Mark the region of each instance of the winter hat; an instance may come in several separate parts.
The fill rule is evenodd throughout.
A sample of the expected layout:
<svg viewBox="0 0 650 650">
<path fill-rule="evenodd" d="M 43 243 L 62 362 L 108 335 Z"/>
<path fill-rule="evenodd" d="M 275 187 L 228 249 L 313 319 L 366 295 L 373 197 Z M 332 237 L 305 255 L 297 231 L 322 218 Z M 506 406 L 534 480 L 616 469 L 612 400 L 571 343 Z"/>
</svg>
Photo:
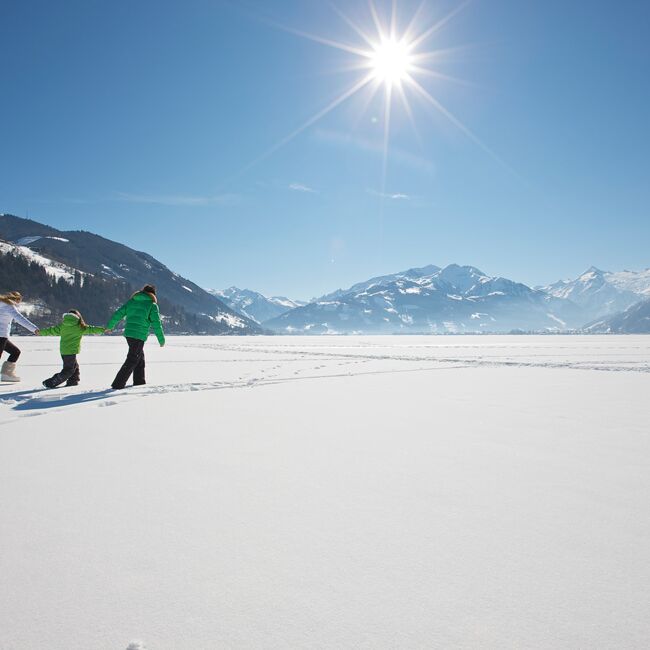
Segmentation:
<svg viewBox="0 0 650 650">
<path fill-rule="evenodd" d="M 151 294 L 155 296 L 156 294 L 156 288 L 154 285 L 148 284 L 142 288 L 142 292 L 143 292 Z"/>
</svg>

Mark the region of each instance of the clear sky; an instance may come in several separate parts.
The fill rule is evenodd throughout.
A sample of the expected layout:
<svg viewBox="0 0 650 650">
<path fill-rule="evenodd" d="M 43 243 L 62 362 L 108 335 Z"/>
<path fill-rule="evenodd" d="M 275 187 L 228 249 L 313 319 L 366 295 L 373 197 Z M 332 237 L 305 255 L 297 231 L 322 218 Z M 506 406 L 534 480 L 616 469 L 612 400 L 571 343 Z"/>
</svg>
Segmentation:
<svg viewBox="0 0 650 650">
<path fill-rule="evenodd" d="M 359 55 L 298 36 L 294 30 L 367 49 L 360 35 L 326 2 L 319 0 L 64 0 L 0 0 L 0 212 L 15 213 L 65 229 L 86 229 L 146 251 L 204 287 L 235 285 L 304 299 L 380 274 L 428 264 L 463 263 L 534 285 L 578 274 L 592 264 L 608 270 L 650 267 L 650 3 L 640 0 L 474 0 L 420 46 L 418 51 L 440 51 L 423 64 L 439 76 L 413 75 L 427 92 L 459 120 L 455 125 L 405 82 L 412 121 L 395 90 L 384 175 L 384 87 L 371 99 L 369 85 L 265 157 L 270 150 L 368 73 L 347 68 L 363 60 Z M 413 29 L 421 32 L 461 4 L 447 0 L 426 0 Z M 338 6 L 364 31 L 375 33 L 367 0 L 338 0 Z M 397 0 L 397 25 L 404 29 L 420 2 Z M 379 15 L 388 25 L 391 0 L 376 0 Z"/>
</svg>

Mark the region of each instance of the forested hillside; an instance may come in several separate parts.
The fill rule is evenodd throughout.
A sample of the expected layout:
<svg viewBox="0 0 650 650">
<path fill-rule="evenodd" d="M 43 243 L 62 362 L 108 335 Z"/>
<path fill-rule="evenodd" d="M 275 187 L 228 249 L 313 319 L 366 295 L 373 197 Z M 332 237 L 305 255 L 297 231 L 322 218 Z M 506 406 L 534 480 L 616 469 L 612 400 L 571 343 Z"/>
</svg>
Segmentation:
<svg viewBox="0 0 650 650">
<path fill-rule="evenodd" d="M 0 254 L 0 293 L 15 290 L 20 291 L 24 298 L 24 309 L 35 323 L 40 326 L 52 325 L 59 321 L 63 313 L 73 308 L 79 309 L 87 321 L 94 324 L 104 324 L 115 309 L 131 296 L 133 290 L 126 282 L 114 279 L 109 279 L 76 272 L 72 281 L 56 277 L 48 273 L 44 267 L 22 256 L 9 253 Z M 170 333 L 195 333 L 218 334 L 230 333 L 230 328 L 225 324 L 203 315 L 189 314 L 183 309 L 162 298 L 159 303 L 166 330 Z"/>
</svg>

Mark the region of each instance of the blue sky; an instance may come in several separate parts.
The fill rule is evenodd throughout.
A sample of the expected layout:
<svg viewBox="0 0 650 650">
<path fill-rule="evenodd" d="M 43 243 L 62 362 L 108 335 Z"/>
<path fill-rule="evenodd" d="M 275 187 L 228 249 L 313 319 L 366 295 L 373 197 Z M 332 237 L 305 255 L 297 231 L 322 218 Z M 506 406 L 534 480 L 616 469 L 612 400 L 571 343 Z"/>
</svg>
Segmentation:
<svg viewBox="0 0 650 650">
<path fill-rule="evenodd" d="M 474 0 L 425 43 L 421 49 L 446 51 L 432 65 L 435 71 L 466 82 L 419 76 L 420 83 L 468 128 L 484 148 L 407 87 L 413 124 L 400 101 L 393 104 L 385 181 L 383 171 L 383 97 L 358 93 L 268 156 L 263 155 L 357 81 L 364 72 L 345 70 L 358 56 L 303 38 L 277 25 L 356 45 L 362 40 L 327 3 L 316 0 L 67 1 L 62 3 L 0 0 L 0 115 L 2 154 L 0 161 L 0 209 L 66 229 L 86 229 L 153 254 L 175 270 L 207 287 L 239 286 L 306 299 L 378 274 L 429 264 L 463 263 L 534 285 L 577 274 L 593 264 L 611 270 L 650 267 L 650 4 L 640 1 Z M 427 0 L 416 26 L 422 30 L 460 5 L 457 1 Z M 348 16 L 370 32 L 373 23 L 365 0 L 338 2 Z M 397 0 L 399 22 L 404 26 L 420 3 Z M 376 0 L 380 15 L 388 20 L 391 2 Z"/>
</svg>

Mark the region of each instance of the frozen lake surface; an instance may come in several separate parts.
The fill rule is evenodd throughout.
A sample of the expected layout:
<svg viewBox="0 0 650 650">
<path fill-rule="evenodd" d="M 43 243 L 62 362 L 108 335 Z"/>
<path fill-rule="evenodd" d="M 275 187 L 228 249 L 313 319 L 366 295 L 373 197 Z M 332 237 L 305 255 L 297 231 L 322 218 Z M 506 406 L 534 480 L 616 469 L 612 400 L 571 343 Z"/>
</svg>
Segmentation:
<svg viewBox="0 0 650 650">
<path fill-rule="evenodd" d="M 22 384 L 0 384 L 0 648 L 10 650 L 123 650 L 137 639 L 149 650 L 345 648 L 536 648 L 643 649 L 650 638 L 650 336 L 604 337 L 408 337 L 349 337 L 171 338 L 164 350 L 152 338 L 147 345 L 149 385 L 117 393 L 106 390 L 126 352 L 122 338 L 87 338 L 81 355 L 82 385 L 46 392 L 39 385 L 60 366 L 56 339 L 20 338 Z"/>
</svg>

